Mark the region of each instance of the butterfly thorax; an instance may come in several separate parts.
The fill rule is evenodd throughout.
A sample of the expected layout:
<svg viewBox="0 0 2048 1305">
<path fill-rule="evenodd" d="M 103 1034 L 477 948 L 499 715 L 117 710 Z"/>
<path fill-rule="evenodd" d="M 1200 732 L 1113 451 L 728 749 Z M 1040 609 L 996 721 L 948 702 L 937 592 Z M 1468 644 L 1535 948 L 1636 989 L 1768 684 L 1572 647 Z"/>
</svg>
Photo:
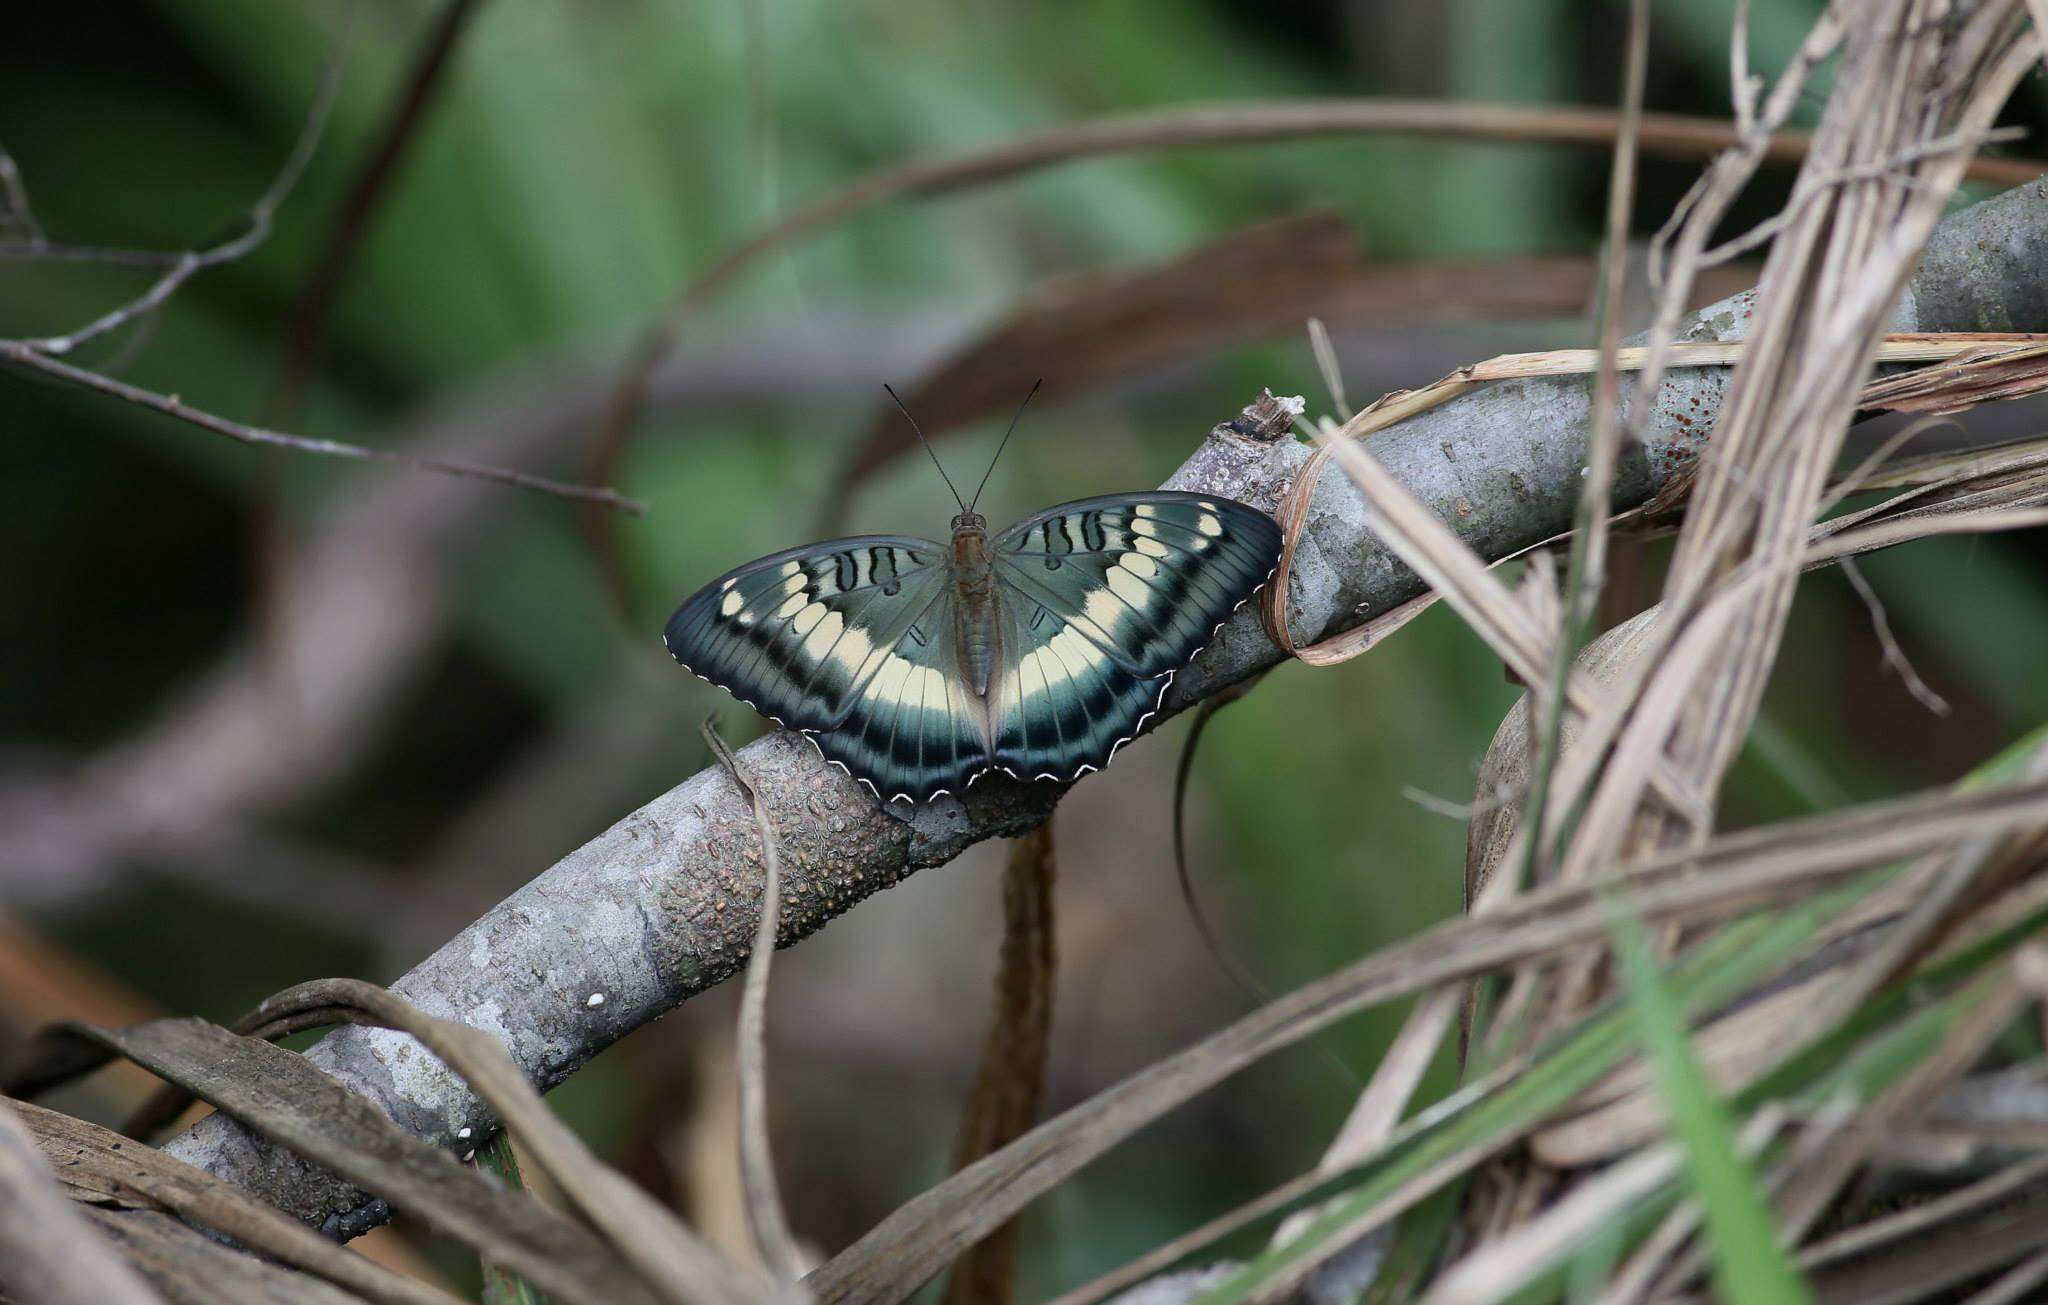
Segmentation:
<svg viewBox="0 0 2048 1305">
<path fill-rule="evenodd" d="M 950 579 L 956 596 L 954 637 L 963 679 L 977 697 L 985 698 L 997 655 L 997 582 L 985 518 L 970 511 L 953 518 L 949 560 Z"/>
</svg>

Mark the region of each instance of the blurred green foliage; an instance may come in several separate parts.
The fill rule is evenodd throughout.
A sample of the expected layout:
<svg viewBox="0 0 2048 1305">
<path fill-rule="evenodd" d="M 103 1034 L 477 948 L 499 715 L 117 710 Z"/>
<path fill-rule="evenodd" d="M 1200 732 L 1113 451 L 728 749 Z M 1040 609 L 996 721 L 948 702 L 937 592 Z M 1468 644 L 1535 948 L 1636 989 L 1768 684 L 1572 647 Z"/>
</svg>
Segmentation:
<svg viewBox="0 0 2048 1305">
<path fill-rule="evenodd" d="M 898 0 L 703 3 L 486 0 L 348 283 L 299 433 L 377 444 L 569 361 L 611 357 L 693 271 L 797 201 L 872 168 L 1095 114 L 1217 98 L 1385 94 L 1560 103 L 1611 103 L 1616 6 L 1519 3 L 1017 5 Z M 653 634 L 671 604 L 728 565 L 806 539 L 828 489 L 910 339 L 945 354 L 1051 277 L 1162 258 L 1270 215 L 1333 205 L 1380 259 L 1590 251 L 1607 167 L 1596 152 L 1373 138 L 1092 161 L 941 201 L 886 205 L 786 252 L 688 331 L 683 355 L 755 360 L 725 393 L 709 378 L 646 422 L 618 474 L 650 515 L 611 522 L 633 618 L 620 626 L 582 518 L 559 502 L 476 486 L 488 509 L 444 545 L 446 628 L 342 780 L 307 793 L 269 824 L 298 847 L 404 883 L 446 870 L 436 851 L 477 799 L 566 746 L 596 707 L 624 696 L 674 729 L 577 773 L 582 801 L 540 806 L 529 837 L 456 894 L 471 914 L 702 762 L 694 723 L 719 706 L 737 736 L 757 723 L 691 677 L 649 670 Z M 263 455 L 106 400 L 0 375 L 1 764 L 33 776 L 130 739 L 263 632 L 263 521 L 293 544 L 403 470 Z M 1196 871 L 1233 947 L 1270 986 L 1288 987 L 1458 909 L 1464 826 L 1406 794 L 1469 801 L 1480 755 L 1517 689 L 1448 610 L 1341 670 L 1282 669 L 1215 723 L 1198 766 Z M 52 234 L 69 241 L 177 249 L 220 236 L 268 182 L 300 122 L 341 5 L 260 0 L 101 4 L 90 24 L 50 7 L 19 7 L 0 50 L 0 129 Z M 2041 553 L 2028 540 L 1932 541 L 1865 564 L 1906 648 L 1955 712 L 1931 719 L 1884 669 L 1864 609 L 1834 576 L 1808 582 L 1769 709 L 1774 747 L 1743 762 L 1727 801 L 1731 824 L 1799 810 L 1813 799 L 1800 771 L 1861 797 L 1949 778 L 2043 715 Z M 781 1145 L 799 1230 L 835 1247 L 943 1172 L 994 958 L 991 860 L 922 875 L 792 954 L 791 971 L 881 955 L 962 1037 L 899 1066 L 837 1065 L 811 1049 L 797 986 L 777 1002 Z M 205 869 L 146 862 L 72 897 L 44 894 L 35 921 L 166 1008 L 225 1017 L 287 983 L 339 970 L 387 980 L 420 951 L 380 912 L 292 910 L 279 902 L 324 863 L 310 856 Z M 1096 1272 L 1310 1164 L 1349 1104 L 1350 1086 L 1304 1051 L 1263 1067 L 1114 1155 L 1026 1218 L 1027 1294 Z M 279 355 L 278 328 L 433 9 L 369 0 L 326 141 L 258 254 L 193 281 L 146 334 L 96 345 L 83 360 L 237 418 L 262 417 Z M 1033 413 L 987 495 L 997 520 L 1072 496 L 1155 484 L 1258 388 L 1321 396 L 1306 346 L 1292 338 L 1201 359 Z M 1175 941 L 1177 974 L 1207 972 L 1173 890 L 1166 846 L 1119 842 L 1124 819 L 1162 831 L 1179 722 L 1077 794 L 1062 829 L 1063 908 Z M 1157 978 L 1160 956 L 1076 945 L 1056 1025 L 1057 1105 L 1229 1016 L 1240 1002 L 1220 977 L 1199 993 Z M 608 1153 L 645 1176 L 692 1108 L 690 1037 L 721 1036 L 727 1009 L 712 1001 L 608 1054 L 555 1099 Z M 1729 3 L 1658 3 L 1651 108 L 1723 112 Z M 0 263 L 0 334 L 66 330 L 136 289 L 133 273 Z M 928 464 L 905 457 L 860 489 L 854 529 L 938 530 L 948 511 Z M 1419 383 L 1480 352 L 1584 343 L 1587 326 L 1569 320 L 1415 332 L 1442 355 Z M 1774 72 L 1812 17 L 1807 0 L 1752 3 L 1753 63 Z M 1399 1021 L 1390 1011 L 1348 1025 L 1330 1046 L 1362 1075 Z M 1638 229 L 1657 225 L 1695 167 L 1647 163 Z M 1101 1027 L 1153 1030 L 1124 1056 L 1084 1042 L 1103 992 L 1135 1010 Z M 943 441 L 953 467 L 981 465 L 1000 431 L 998 421 Z M 935 914 L 968 932 L 941 958 L 920 920 Z M 564 476 L 584 470 L 577 443 L 535 460 Z M 1747 201 L 1751 221 L 1783 198 L 1780 176 Z M 854 382 L 828 364 L 874 346 Z M 1354 402 L 1376 363 L 1349 354 Z"/>
</svg>

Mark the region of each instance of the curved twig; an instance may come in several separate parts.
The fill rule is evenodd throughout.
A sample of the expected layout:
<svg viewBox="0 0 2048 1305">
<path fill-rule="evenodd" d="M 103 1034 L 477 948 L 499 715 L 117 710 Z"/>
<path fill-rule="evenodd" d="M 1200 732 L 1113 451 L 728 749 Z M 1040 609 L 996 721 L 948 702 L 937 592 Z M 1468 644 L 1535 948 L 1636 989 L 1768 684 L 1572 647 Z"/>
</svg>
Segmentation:
<svg viewBox="0 0 2048 1305">
<path fill-rule="evenodd" d="M 940 194 L 1013 178 L 1051 165 L 1113 155 L 1375 133 L 1551 144 L 1608 144 L 1619 129 L 1620 115 L 1609 108 L 1463 103 L 1410 99 L 1221 102 L 1115 115 L 1023 135 L 990 147 L 936 159 L 916 160 L 877 170 L 815 198 L 732 248 L 677 292 L 621 372 L 592 448 L 595 467 L 610 467 L 635 421 L 647 383 L 691 319 L 772 253 L 894 198 Z M 1638 148 L 1649 156 L 1704 159 L 1740 140 L 1735 125 L 1720 119 L 1670 114 L 1642 115 Z M 2043 161 L 1992 157 L 1973 160 L 1971 177 L 2003 185 L 2020 185 L 2048 171 Z M 1771 137 L 1764 156 L 1774 163 L 1797 163 L 1809 145 L 1808 133 L 1788 130 Z"/>
</svg>

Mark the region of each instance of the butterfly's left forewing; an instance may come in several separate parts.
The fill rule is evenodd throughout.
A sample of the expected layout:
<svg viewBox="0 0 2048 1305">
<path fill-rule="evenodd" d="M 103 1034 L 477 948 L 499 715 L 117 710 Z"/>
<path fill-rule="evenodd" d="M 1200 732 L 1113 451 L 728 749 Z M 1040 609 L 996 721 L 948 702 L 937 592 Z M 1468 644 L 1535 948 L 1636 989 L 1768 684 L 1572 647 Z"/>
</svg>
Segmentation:
<svg viewBox="0 0 2048 1305">
<path fill-rule="evenodd" d="M 984 721 L 951 672 L 952 628 L 942 545 L 912 537 L 868 536 L 829 541 L 759 559 L 712 582 L 680 607 L 666 626 L 665 642 L 679 663 L 786 726 L 810 735 L 822 753 L 882 796 L 924 799 L 943 789 L 956 789 L 988 765 Z"/>
<path fill-rule="evenodd" d="M 787 726 L 811 731 L 837 728 L 853 710 L 867 681 L 885 666 L 887 652 L 935 605 L 944 582 L 943 547 L 911 536 L 864 536 L 829 541 L 760 558 L 711 582 L 674 612 L 663 633 L 667 647 L 681 664 Z"/>
<path fill-rule="evenodd" d="M 1273 571 L 1280 551 L 1280 529 L 1266 513 L 1216 496 L 1161 491 L 1084 500 L 1049 509 L 1006 530 L 993 542 L 1004 607 L 1004 665 L 993 696 L 997 764 L 1019 777 L 1068 779 L 1102 766 L 1157 708 L 1173 676 Z"/>
</svg>

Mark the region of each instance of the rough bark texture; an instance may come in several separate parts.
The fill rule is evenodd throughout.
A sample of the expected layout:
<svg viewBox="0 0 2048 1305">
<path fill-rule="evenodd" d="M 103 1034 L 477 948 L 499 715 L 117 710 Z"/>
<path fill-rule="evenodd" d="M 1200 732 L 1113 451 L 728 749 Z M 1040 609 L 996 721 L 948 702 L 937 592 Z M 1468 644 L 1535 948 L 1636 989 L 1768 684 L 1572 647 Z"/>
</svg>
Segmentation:
<svg viewBox="0 0 2048 1305">
<path fill-rule="evenodd" d="M 711 767 L 661 795 L 531 881 L 392 986 L 421 1009 L 495 1032 L 535 1083 L 550 1088 L 625 1034 L 729 976 L 741 966 L 755 924 L 762 854 L 749 807 L 720 767 Z M 786 946 L 914 870 L 942 864 L 979 839 L 1022 832 L 1044 819 L 1065 789 L 991 777 L 904 820 L 886 813 L 800 739 L 776 732 L 742 750 L 780 833 L 784 892 L 781 939 Z M 1568 528 L 1591 423 L 1590 377 L 1507 382 L 1476 391 L 1373 437 L 1378 458 L 1485 556 L 1501 556 Z M 1953 215 L 1937 232 L 1894 321 L 1899 330 L 2048 330 L 2048 189 L 2037 181 Z M 1364 506 L 1340 473 L 1318 486 L 1298 549 L 1290 597 L 1296 638 L 1322 638 L 1416 594 L 1421 582 L 1368 531 Z M 313 1063 L 378 1102 L 403 1125 L 444 1146 L 492 1126 L 473 1094 L 405 1035 L 349 1027 L 310 1051 Z M 338 1234 L 359 1233 L 386 1213 L 335 1178 L 288 1157 L 217 1115 L 172 1142 L 172 1154 L 249 1187 Z M 1692 464 L 1712 430 L 1728 375 L 1724 368 L 1673 371 L 1636 425 L 1643 440 L 1622 458 L 1615 505 L 1638 504 Z M 1270 406 L 1216 429 L 1168 483 L 1272 508 L 1308 452 L 1284 433 Z M 1162 718 L 1283 660 L 1249 608 L 1240 611 L 1174 686 Z M 1739 340 L 1748 326 L 1752 297 L 1746 292 L 1701 311 L 1686 326 L 1687 340 Z"/>
</svg>

